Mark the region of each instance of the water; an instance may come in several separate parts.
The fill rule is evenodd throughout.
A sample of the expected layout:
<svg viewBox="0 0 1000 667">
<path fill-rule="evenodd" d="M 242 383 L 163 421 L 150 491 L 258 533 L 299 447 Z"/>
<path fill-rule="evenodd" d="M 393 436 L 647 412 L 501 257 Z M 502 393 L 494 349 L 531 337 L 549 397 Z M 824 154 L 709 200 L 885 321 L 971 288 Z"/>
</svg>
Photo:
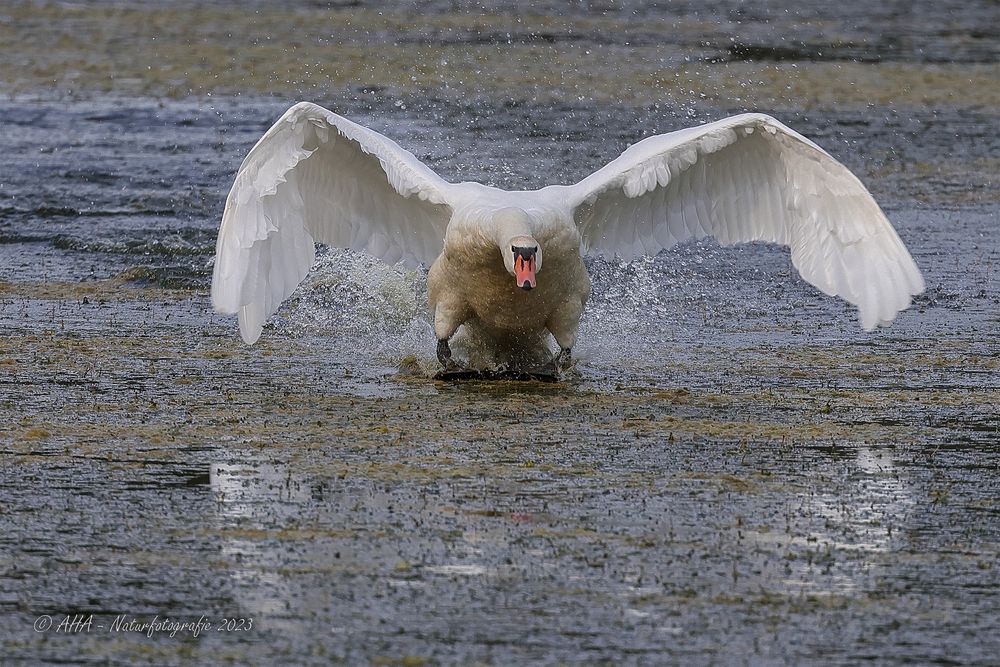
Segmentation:
<svg viewBox="0 0 1000 667">
<path fill-rule="evenodd" d="M 1000 307 L 995 92 L 974 82 L 997 73 L 990 5 L 822 6 L 580 4 L 564 16 L 541 2 L 519 30 L 513 16 L 454 14 L 444 2 L 399 16 L 365 4 L 324 23 L 309 19 L 326 6 L 268 14 L 267 30 L 275 41 L 307 27 L 298 52 L 356 40 L 358 67 L 388 81 L 362 39 L 437 63 L 401 82 L 336 88 L 352 66 L 272 84 L 282 62 L 208 95 L 173 95 L 176 88 L 208 86 L 194 69 L 175 83 L 129 84 L 129 67 L 145 67 L 146 43 L 116 64 L 121 80 L 106 95 L 97 83 L 101 63 L 81 70 L 73 94 L 49 82 L 48 58 L 77 52 L 65 40 L 50 54 L 27 37 L 72 25 L 74 9 L 12 5 L 1 24 L 26 36 L 17 57 L 33 59 L 36 80 L 0 72 L 8 97 L 0 103 L 0 462 L 0 648 L 5 663 L 559 664 L 990 663 L 997 655 L 1000 427 Z M 785 250 L 761 245 L 726 248 L 699 241 L 632 263 L 589 260 L 596 292 L 584 318 L 574 374 L 561 385 L 433 383 L 433 336 L 426 321 L 424 273 L 329 250 L 252 349 L 239 342 L 234 320 L 211 314 L 207 292 L 217 224 L 234 171 L 253 141 L 298 96 L 306 96 L 395 138 L 445 177 L 520 189 L 580 179 L 639 138 L 761 105 L 832 152 L 868 183 L 923 270 L 929 288 L 889 329 L 863 333 L 850 306 L 825 297 L 796 278 Z M 192 48 L 214 64 L 215 52 L 168 39 L 169 27 L 190 21 L 225 44 L 225 2 L 189 11 L 153 2 L 149 21 L 98 2 L 121 25 L 124 44 L 159 19 L 163 72 Z M 666 68 L 691 57 L 711 75 L 702 91 L 672 83 L 653 96 L 639 83 L 652 72 L 654 50 Z M 213 628 L 200 634 L 110 630 L 120 614 L 137 619 L 209 620 Z M 67 633 L 32 628 L 38 617 L 79 614 L 104 627 Z M 539 87 L 554 75 L 533 49 L 576 60 L 564 87 Z M 474 63 L 490 75 L 461 86 L 455 63 Z M 500 53 L 520 64 L 516 80 L 502 77 Z M 660 48 L 664 21 L 675 37 Z M 882 88 L 886 103 L 863 99 Z"/>
</svg>

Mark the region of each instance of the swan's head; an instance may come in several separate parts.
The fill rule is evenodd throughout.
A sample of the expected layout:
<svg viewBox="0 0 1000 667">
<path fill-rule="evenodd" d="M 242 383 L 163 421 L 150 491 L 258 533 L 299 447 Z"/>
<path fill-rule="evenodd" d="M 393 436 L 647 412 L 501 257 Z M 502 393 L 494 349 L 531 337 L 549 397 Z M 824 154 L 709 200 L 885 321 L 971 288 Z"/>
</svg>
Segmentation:
<svg viewBox="0 0 1000 667">
<path fill-rule="evenodd" d="M 502 249 L 506 269 L 515 279 L 517 287 L 528 291 L 536 286 L 536 272 L 540 270 L 542 257 L 540 245 L 530 236 L 520 235 L 512 238 Z"/>
</svg>

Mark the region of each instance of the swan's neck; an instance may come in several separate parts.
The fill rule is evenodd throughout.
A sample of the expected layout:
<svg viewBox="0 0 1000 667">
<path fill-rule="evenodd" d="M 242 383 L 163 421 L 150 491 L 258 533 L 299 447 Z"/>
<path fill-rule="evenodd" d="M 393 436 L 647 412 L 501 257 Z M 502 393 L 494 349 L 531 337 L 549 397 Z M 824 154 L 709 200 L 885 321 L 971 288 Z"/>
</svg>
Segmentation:
<svg viewBox="0 0 1000 667">
<path fill-rule="evenodd" d="M 536 272 L 541 266 L 541 249 L 533 234 L 536 223 L 525 210 L 516 207 L 492 208 L 465 211 L 457 223 L 449 225 L 445 245 L 445 252 L 456 261 L 471 264 L 505 268 L 508 274 L 515 276 L 515 257 L 529 251 L 534 254 L 534 265 Z"/>
<path fill-rule="evenodd" d="M 493 215 L 486 226 L 487 235 L 494 241 L 500 249 L 509 249 L 514 239 L 532 238 L 531 219 L 525 211 L 519 208 L 506 208 L 498 211 Z"/>
</svg>

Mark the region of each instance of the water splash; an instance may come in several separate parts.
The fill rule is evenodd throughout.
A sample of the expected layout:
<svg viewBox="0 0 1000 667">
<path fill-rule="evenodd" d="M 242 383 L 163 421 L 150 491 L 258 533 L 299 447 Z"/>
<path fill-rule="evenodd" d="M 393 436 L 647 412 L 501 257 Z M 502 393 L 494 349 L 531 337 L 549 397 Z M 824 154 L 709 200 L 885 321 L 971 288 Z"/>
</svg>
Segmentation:
<svg viewBox="0 0 1000 667">
<path fill-rule="evenodd" d="M 390 266 L 366 254 L 331 248 L 318 250 L 317 259 L 306 278 L 293 295 L 280 309 L 274 323 L 279 335 L 315 336 L 327 339 L 334 353 L 346 359 L 361 362 L 367 359 L 395 365 L 410 357 L 430 362 L 429 353 L 434 348 L 434 336 L 426 303 L 426 268 L 408 268 L 401 264 Z"/>
<path fill-rule="evenodd" d="M 426 269 L 387 265 L 363 253 L 327 248 L 319 251 L 316 262 L 295 294 L 283 305 L 273 323 L 279 335 L 324 338 L 343 359 L 370 365 L 373 361 L 399 367 L 404 374 L 431 375 L 438 369 L 431 315 L 427 305 Z M 613 368 L 655 367 L 662 364 L 660 349 L 681 337 L 691 306 L 692 293 L 687 289 L 693 278 L 687 267 L 703 264 L 704 257 L 720 249 L 698 244 L 689 244 L 678 251 L 629 261 L 587 257 L 586 261 L 594 289 L 581 322 L 580 338 L 575 353 L 582 366 L 600 375 Z M 456 357 L 476 368 L 501 368 L 546 363 L 558 348 L 548 333 L 532 340 L 500 341 L 468 324 L 451 341 Z"/>
</svg>

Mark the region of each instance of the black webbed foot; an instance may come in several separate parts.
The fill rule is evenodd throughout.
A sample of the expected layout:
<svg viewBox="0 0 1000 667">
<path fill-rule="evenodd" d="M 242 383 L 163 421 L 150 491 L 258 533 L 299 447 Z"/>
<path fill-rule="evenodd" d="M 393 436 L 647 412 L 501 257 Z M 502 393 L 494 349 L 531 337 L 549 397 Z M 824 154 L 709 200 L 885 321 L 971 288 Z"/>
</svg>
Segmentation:
<svg viewBox="0 0 1000 667">
<path fill-rule="evenodd" d="M 467 368 L 458 363 L 453 359 L 448 340 L 444 339 L 439 339 L 437 345 L 437 357 L 443 368 L 434 376 L 440 379 L 467 379 L 473 377 L 477 372 Z"/>
<path fill-rule="evenodd" d="M 453 359 L 449 344 L 447 339 L 439 339 L 437 345 L 437 357 L 442 366 L 447 370 L 454 368 L 459 368 L 458 364 Z"/>
</svg>

